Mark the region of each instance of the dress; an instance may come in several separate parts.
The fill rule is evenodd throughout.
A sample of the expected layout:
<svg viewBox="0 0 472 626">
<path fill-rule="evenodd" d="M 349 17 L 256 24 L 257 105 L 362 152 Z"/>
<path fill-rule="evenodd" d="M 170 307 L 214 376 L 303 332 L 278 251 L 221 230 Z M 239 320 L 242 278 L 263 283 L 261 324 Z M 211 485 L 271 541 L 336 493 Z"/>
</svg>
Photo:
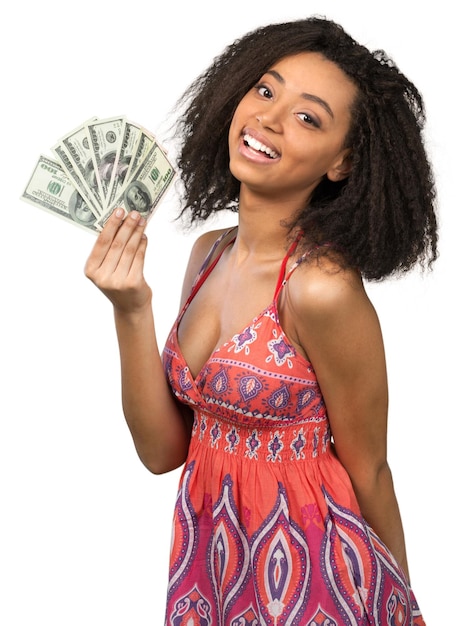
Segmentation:
<svg viewBox="0 0 472 626">
<path fill-rule="evenodd" d="M 194 408 L 194 424 L 187 462 L 182 472 L 174 516 L 166 620 L 166 626 L 339 626 L 343 625 L 419 626 L 424 624 L 413 594 L 390 552 L 362 518 L 348 475 L 334 453 L 325 405 L 311 364 L 294 349 L 280 326 L 277 309 L 278 296 L 301 259 L 286 271 L 291 249 L 283 262 L 272 303 L 249 325 L 216 350 L 194 380 L 179 348 L 177 334 L 179 322 L 192 299 L 218 261 L 222 251 L 208 264 L 221 239 L 215 244 L 195 282 L 192 293 L 170 332 L 163 355 L 166 374 L 175 397 Z"/>
</svg>

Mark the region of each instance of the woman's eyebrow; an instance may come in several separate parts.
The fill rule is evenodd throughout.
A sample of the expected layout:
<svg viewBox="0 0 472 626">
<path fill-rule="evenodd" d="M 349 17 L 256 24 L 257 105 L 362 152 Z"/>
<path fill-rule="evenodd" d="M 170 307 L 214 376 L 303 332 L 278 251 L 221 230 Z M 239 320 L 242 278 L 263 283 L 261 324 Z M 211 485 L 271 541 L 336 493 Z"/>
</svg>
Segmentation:
<svg viewBox="0 0 472 626">
<path fill-rule="evenodd" d="M 330 116 L 334 119 L 334 115 L 332 110 L 328 103 L 324 100 L 318 96 L 304 92 L 301 95 L 303 98 L 318 104 L 323 107 Z M 280 84 L 285 85 L 285 80 L 280 73 L 275 70 L 271 69 L 266 72 L 268 74 L 274 77 Z"/>
</svg>

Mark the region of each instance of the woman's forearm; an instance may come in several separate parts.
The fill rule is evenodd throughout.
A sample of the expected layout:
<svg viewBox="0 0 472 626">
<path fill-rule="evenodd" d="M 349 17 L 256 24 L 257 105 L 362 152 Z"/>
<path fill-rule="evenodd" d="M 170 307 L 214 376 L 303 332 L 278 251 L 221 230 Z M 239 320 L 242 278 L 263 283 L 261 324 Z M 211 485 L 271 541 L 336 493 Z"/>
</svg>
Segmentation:
<svg viewBox="0 0 472 626">
<path fill-rule="evenodd" d="M 150 305 L 138 313 L 124 313 L 115 308 L 115 322 L 120 352 L 123 410 L 139 456 L 146 467 L 154 473 L 162 473 L 174 469 L 183 463 L 187 455 L 190 432 L 188 415 L 183 407 L 179 407 L 168 386 L 156 339 L 152 309 Z"/>
<path fill-rule="evenodd" d="M 390 469 L 386 462 L 370 480 L 357 481 L 351 477 L 362 515 L 376 533 L 389 549 L 409 580 L 409 574 L 403 527 Z"/>
<path fill-rule="evenodd" d="M 123 410 L 139 456 L 146 467 L 155 474 L 173 470 L 185 461 L 189 440 L 189 425 L 188 412 L 178 407 L 167 384 L 156 340 L 152 308 L 152 291 L 145 280 L 143 271 L 147 240 L 144 231 L 146 220 L 135 210 L 126 215 L 120 207 L 110 217 L 99 235 L 85 266 L 85 274 L 106 296 L 113 305 L 121 362 L 122 394 Z"/>
</svg>

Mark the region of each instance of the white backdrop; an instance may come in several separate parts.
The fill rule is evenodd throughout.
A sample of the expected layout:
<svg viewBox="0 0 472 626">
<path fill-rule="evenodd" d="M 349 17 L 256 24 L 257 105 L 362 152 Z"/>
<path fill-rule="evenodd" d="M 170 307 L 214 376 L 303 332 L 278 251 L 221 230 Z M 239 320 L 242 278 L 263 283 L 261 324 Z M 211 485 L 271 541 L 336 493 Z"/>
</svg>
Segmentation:
<svg viewBox="0 0 472 626">
<path fill-rule="evenodd" d="M 53 142 L 94 114 L 103 118 L 121 114 L 157 132 L 178 95 L 227 43 L 257 25 L 319 13 L 340 22 L 354 37 L 371 48 L 384 47 L 424 94 L 428 113 L 428 140 L 438 179 L 441 209 L 441 257 L 432 276 L 418 275 L 368 287 L 384 328 L 391 394 L 389 455 L 404 520 L 413 586 L 429 626 L 472 623 L 466 604 L 470 590 L 470 520 L 465 507 L 470 496 L 470 456 L 468 439 L 471 410 L 467 395 L 470 375 L 470 276 L 466 269 L 466 251 L 471 231 L 469 182 L 470 170 L 469 69 L 465 46 L 467 18 L 459 0 L 438 4 L 405 0 L 385 4 L 376 0 L 336 0 L 242 3 L 202 0 L 194 3 L 135 0 L 130 6 L 112 1 L 67 3 L 51 0 L 46 3 L 18 0 L 2 10 L 1 64 L 3 139 L 0 168 L 4 218 L 1 227 L 1 305 L 0 538 L 0 624 L 7 626 L 130 626 L 149 626 L 163 623 L 171 517 L 179 470 L 156 478 L 139 463 L 121 413 L 118 355 L 110 305 L 83 275 L 83 267 L 95 236 L 18 200 L 40 153 L 49 154 Z M 146 275 L 154 291 L 158 338 L 162 345 L 177 310 L 182 276 L 190 247 L 198 232 L 184 233 L 175 222 L 176 198 L 170 193 L 150 224 Z"/>
</svg>

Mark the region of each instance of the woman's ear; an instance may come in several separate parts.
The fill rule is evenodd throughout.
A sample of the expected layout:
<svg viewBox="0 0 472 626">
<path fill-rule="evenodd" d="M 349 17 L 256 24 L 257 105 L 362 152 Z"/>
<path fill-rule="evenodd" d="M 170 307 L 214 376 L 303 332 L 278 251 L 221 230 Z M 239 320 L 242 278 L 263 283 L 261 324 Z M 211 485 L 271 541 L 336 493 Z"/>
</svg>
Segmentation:
<svg viewBox="0 0 472 626">
<path fill-rule="evenodd" d="M 327 172 L 327 178 L 333 182 L 338 182 L 348 177 L 352 169 L 351 150 L 350 148 L 347 148 L 341 152 L 331 168 Z"/>
</svg>

